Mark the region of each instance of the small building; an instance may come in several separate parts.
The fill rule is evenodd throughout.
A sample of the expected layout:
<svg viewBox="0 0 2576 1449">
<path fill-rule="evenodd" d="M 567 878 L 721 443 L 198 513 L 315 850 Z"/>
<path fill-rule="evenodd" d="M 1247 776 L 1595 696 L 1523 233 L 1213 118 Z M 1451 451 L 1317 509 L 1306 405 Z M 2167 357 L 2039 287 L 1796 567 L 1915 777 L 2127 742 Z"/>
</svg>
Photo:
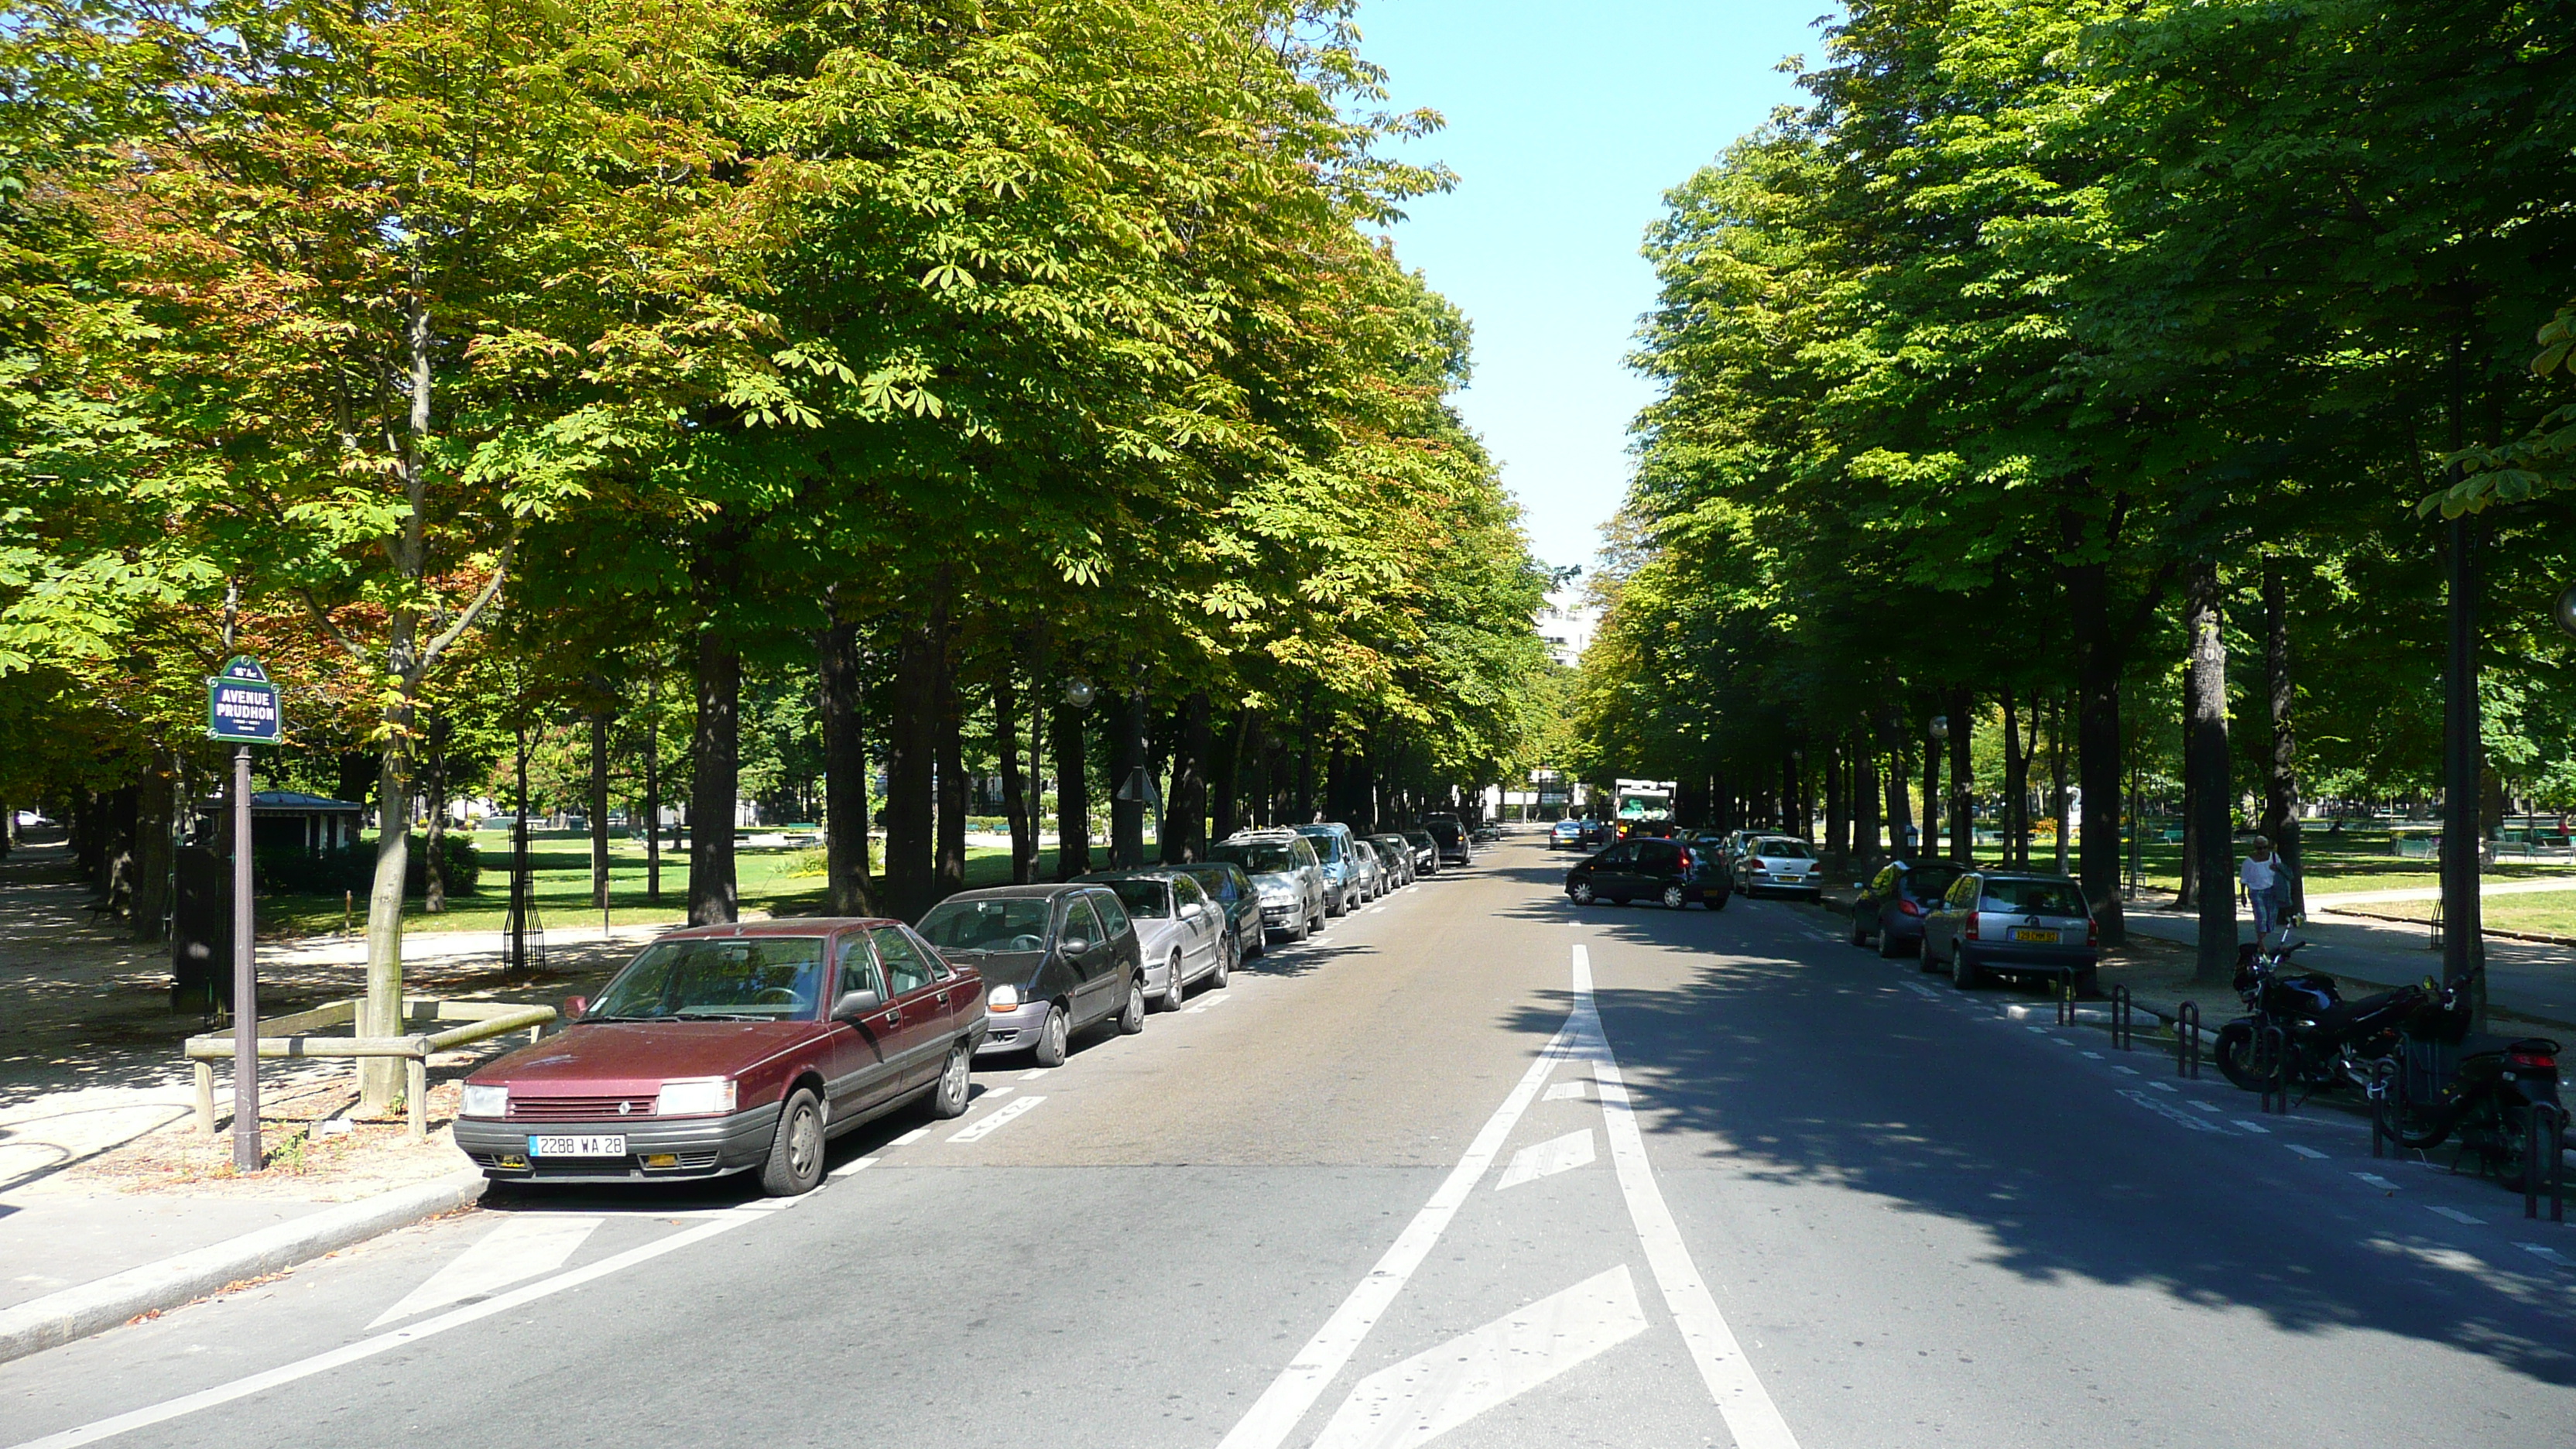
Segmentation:
<svg viewBox="0 0 2576 1449">
<path fill-rule="evenodd" d="M 305 854 L 316 854 L 358 845 L 365 812 L 363 805 L 292 791 L 264 791 L 251 794 L 253 851 L 299 851 Z"/>
</svg>

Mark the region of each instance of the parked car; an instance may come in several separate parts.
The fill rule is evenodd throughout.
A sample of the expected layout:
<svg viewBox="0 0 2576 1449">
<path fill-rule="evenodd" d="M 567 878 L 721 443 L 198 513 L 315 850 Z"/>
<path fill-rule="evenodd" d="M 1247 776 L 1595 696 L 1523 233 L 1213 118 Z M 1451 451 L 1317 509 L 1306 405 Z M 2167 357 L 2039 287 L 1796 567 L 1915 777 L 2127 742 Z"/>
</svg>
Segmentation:
<svg viewBox="0 0 2576 1449">
<path fill-rule="evenodd" d="M 1579 848 L 1585 838 L 1585 821 L 1570 817 L 1554 822 L 1549 831 L 1549 845 L 1551 849 L 1566 848 Z"/>
<path fill-rule="evenodd" d="M 1083 883 L 994 887 L 951 896 L 925 913 L 919 930 L 947 957 L 972 961 L 986 979 L 989 1029 L 978 1055 L 1028 1051 L 1040 1066 L 1059 1066 L 1069 1054 L 1071 1037 L 1099 1022 L 1114 1021 L 1122 1034 L 1144 1029 L 1147 985 L 1139 935 L 1117 895 L 1102 885 Z"/>
<path fill-rule="evenodd" d="M 1337 822 L 1324 822 L 1295 827 L 1295 833 L 1309 841 L 1322 867 L 1327 887 L 1328 915 L 1340 916 L 1352 909 L 1364 899 L 1364 881 L 1353 853 L 1354 837 L 1348 826 Z"/>
<path fill-rule="evenodd" d="M 1362 903 L 1382 897 L 1394 888 L 1394 883 L 1385 870 L 1383 861 L 1368 842 L 1354 830 L 1351 837 L 1353 871 L 1360 884 L 1360 899 Z"/>
<path fill-rule="evenodd" d="M 1453 864 L 1464 866 L 1472 863 L 1472 848 L 1468 831 L 1456 815 L 1435 814 L 1424 817 L 1423 827 L 1437 843 L 1439 861 L 1443 866 Z"/>
<path fill-rule="evenodd" d="M 1946 964 L 1959 989 L 1973 989 L 1990 974 L 2016 976 L 2039 975 L 2069 979 L 2081 995 L 2096 991 L 2099 931 L 2079 884 L 2070 877 L 2028 872 L 1979 871 L 1960 874 L 1945 894 L 1938 909 L 1926 917 L 1923 951 L 1926 970 Z"/>
<path fill-rule="evenodd" d="M 1390 889 L 1398 889 L 1413 884 L 1418 876 L 1412 844 L 1397 834 L 1379 834 L 1365 837 L 1365 842 L 1377 850 L 1391 883 Z"/>
<path fill-rule="evenodd" d="M 1313 846 L 1303 837 L 1285 828 L 1242 831 L 1210 849 L 1211 859 L 1236 864 L 1253 879 L 1261 904 L 1265 927 L 1298 942 L 1324 927 L 1328 911 L 1329 888 Z"/>
<path fill-rule="evenodd" d="M 664 1181 L 758 1171 L 763 1190 L 777 1196 L 808 1192 L 822 1180 L 826 1139 L 912 1103 L 927 1101 L 935 1116 L 956 1117 L 967 1105 L 970 1061 L 989 1033 L 982 977 L 973 961 L 951 961 L 892 919 L 807 918 L 683 929 L 663 936 L 644 949 L 591 1000 L 567 1000 L 564 1030 L 481 1067 L 468 1078 L 453 1134 L 458 1147 L 495 1180 L 566 1182 Z"/>
<path fill-rule="evenodd" d="M 1425 830 L 1418 827 L 1398 832 L 1413 848 L 1417 877 L 1436 874 L 1440 866 L 1440 854 L 1437 841 Z"/>
<path fill-rule="evenodd" d="M 1695 853 L 1680 842 L 1659 838 L 1615 842 L 1573 866 L 1566 875 L 1565 891 L 1578 906 L 1605 900 L 1620 903 L 1648 898 L 1676 910 L 1696 902 L 1712 910 L 1723 910 L 1732 894 L 1731 882 L 1715 861 Z"/>
<path fill-rule="evenodd" d="M 1224 986 L 1234 964 L 1232 935 L 1226 917 L 1193 877 L 1162 867 L 1088 873 L 1076 879 L 1106 885 L 1118 898 L 1134 926 L 1144 964 L 1146 992 L 1168 1012 L 1184 1006 L 1189 983 L 1204 978 L 1214 987 Z"/>
<path fill-rule="evenodd" d="M 1779 835 L 1758 835 L 1744 844 L 1732 864 L 1734 888 L 1750 896 L 1773 892 L 1820 898 L 1822 885 L 1821 866 L 1811 846 L 1803 840 Z"/>
<path fill-rule="evenodd" d="M 1207 894 L 1228 917 L 1235 943 L 1235 959 L 1237 963 L 1266 952 L 1266 934 L 1258 889 L 1248 874 L 1237 864 L 1226 861 L 1212 861 L 1173 867 L 1197 880 Z"/>
<path fill-rule="evenodd" d="M 1925 920 L 1940 904 L 1944 895 L 1960 874 L 1959 867 L 1931 862 L 1916 865 L 1897 860 L 1882 867 L 1870 880 L 1859 883 L 1860 894 L 1854 905 L 1850 939 L 1855 946 L 1875 943 L 1883 959 L 1921 952 Z"/>
</svg>

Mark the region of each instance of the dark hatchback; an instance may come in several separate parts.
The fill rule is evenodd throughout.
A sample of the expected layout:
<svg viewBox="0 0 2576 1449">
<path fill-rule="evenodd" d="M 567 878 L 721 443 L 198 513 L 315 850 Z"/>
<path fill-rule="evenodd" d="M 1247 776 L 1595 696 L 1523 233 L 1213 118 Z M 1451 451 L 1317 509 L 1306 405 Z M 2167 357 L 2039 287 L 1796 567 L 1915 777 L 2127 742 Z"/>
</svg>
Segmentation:
<svg viewBox="0 0 2576 1449">
<path fill-rule="evenodd" d="M 1875 944 L 1882 959 L 1917 954 L 1923 945 L 1925 920 L 1940 907 L 1944 896 L 1961 873 L 1958 866 L 1936 862 L 1909 864 L 1901 861 L 1888 864 L 1862 885 L 1854 909 L 1849 940 L 1856 945 Z"/>
<path fill-rule="evenodd" d="M 940 1117 L 965 1110 L 971 1056 L 987 1030 L 982 979 L 972 966 L 951 964 L 900 922 L 876 919 L 802 919 L 687 929 L 657 939 L 603 988 L 596 1001 L 568 1000 L 564 1030 L 485 1065 L 468 1079 L 454 1133 L 457 1146 L 493 1179 L 548 1182 L 643 1181 L 700 1178 L 758 1169 L 764 1189 L 779 1196 L 807 1192 L 820 1181 L 826 1139 L 925 1097 Z"/>
<path fill-rule="evenodd" d="M 1145 1025 L 1146 991 L 1140 937 L 1116 893 L 1101 884 L 1057 884 L 991 888 L 953 895 L 923 915 L 920 931 L 945 954 L 976 966 L 987 984 L 988 1031 L 978 1049 L 983 1055 L 1028 1050 L 1040 1066 L 1059 1065 L 1068 1057 L 1071 1036 L 1097 1023 L 1113 1020 L 1122 1034 L 1139 1033 Z"/>
<path fill-rule="evenodd" d="M 1634 900 L 1656 900 L 1668 908 L 1679 909 L 1696 902 L 1712 910 L 1723 910 L 1733 894 L 1732 881 L 1716 856 L 1693 850 L 1677 840 L 1650 837 L 1614 843 L 1570 868 L 1564 888 L 1576 905 L 1587 905 L 1604 900 L 1623 903 Z"/>
</svg>

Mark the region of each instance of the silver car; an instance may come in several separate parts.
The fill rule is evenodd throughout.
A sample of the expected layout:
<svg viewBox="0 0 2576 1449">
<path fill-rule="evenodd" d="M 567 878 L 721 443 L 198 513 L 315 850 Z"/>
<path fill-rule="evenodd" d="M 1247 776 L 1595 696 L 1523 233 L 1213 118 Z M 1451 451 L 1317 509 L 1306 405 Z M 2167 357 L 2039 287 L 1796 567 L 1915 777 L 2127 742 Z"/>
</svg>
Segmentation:
<svg viewBox="0 0 2576 1449">
<path fill-rule="evenodd" d="M 1813 900 L 1821 895 L 1822 873 L 1813 849 L 1806 841 L 1787 836 L 1765 835 L 1747 840 L 1735 857 L 1734 884 L 1736 891 L 1751 896 L 1768 892 L 1801 895 Z"/>
<path fill-rule="evenodd" d="M 1224 987 L 1232 967 L 1232 935 L 1224 915 L 1195 879 L 1178 871 L 1140 869 L 1089 873 L 1076 879 L 1102 885 L 1115 894 L 1133 923 L 1145 969 L 1145 989 L 1163 1011 L 1175 1011 L 1184 1005 L 1189 984 L 1206 978 L 1212 987 Z"/>
<path fill-rule="evenodd" d="M 1252 878 L 1261 905 L 1264 928 L 1298 942 L 1324 927 L 1328 911 L 1328 888 L 1322 868 L 1310 843 L 1287 828 L 1243 831 L 1210 848 L 1209 859 L 1234 863 Z"/>
<path fill-rule="evenodd" d="M 1928 971 L 1946 963 L 1957 987 L 1972 990 L 1990 975 L 2039 975 L 2067 980 L 2082 995 L 2094 994 L 2098 961 L 2098 929 L 2079 884 L 2074 879 L 2050 874 L 1991 870 L 1961 874 L 1924 921 L 1923 965 Z"/>
</svg>

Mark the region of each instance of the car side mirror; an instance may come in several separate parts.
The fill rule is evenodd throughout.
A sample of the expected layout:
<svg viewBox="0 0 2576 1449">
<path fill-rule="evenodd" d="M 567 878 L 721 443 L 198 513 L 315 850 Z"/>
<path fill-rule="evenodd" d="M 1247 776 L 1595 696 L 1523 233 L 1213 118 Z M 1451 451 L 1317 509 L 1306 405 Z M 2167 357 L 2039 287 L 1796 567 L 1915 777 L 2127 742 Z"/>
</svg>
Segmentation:
<svg viewBox="0 0 2576 1449">
<path fill-rule="evenodd" d="M 1080 955 L 1090 950 L 1092 945 L 1088 939 L 1077 936 L 1062 938 L 1059 943 L 1059 950 L 1065 955 Z"/>
<path fill-rule="evenodd" d="M 882 1005 L 882 999 L 879 993 L 871 988 L 862 988 L 843 993 L 835 1004 L 832 1014 L 834 1020 L 847 1020 L 866 1015 Z"/>
<path fill-rule="evenodd" d="M 584 995 L 574 995 L 565 999 L 560 1009 L 560 1019 L 566 1022 L 577 1020 L 588 1013 L 590 1002 Z"/>
</svg>

